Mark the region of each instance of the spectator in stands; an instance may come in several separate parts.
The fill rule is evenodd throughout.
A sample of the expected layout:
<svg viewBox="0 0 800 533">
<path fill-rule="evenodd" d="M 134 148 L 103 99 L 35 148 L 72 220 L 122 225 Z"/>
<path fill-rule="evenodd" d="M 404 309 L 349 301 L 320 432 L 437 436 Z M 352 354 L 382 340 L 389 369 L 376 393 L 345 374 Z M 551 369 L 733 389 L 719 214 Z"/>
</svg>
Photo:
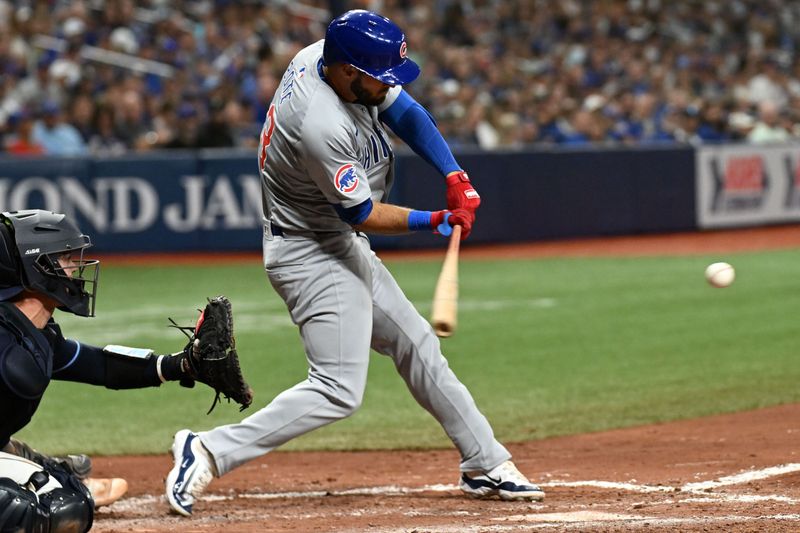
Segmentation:
<svg viewBox="0 0 800 533">
<path fill-rule="evenodd" d="M 754 127 L 747 136 L 747 140 L 752 143 L 769 143 L 784 142 L 790 139 L 789 133 L 780 122 L 778 107 L 776 103 L 770 100 L 764 100 L 759 105 L 758 109 L 759 113 L 759 117 Z"/>
<path fill-rule="evenodd" d="M 759 104 L 766 101 L 772 102 L 772 105 L 778 108 L 784 108 L 788 102 L 788 98 L 785 87 L 786 85 L 786 77 L 783 72 L 777 59 L 770 57 L 766 57 L 760 63 L 760 71 L 751 78 L 748 84 L 748 92 L 751 103 Z"/>
<path fill-rule="evenodd" d="M 387 0 L 382 13 L 407 28 L 408 51 L 427 73 L 407 89 L 440 120 L 439 127 L 455 145 L 497 149 L 541 143 L 596 142 L 591 135 L 574 133 L 596 122 L 600 142 L 712 142 L 745 140 L 757 106 L 767 100 L 776 105 L 782 131 L 800 130 L 800 117 L 793 112 L 800 103 L 800 11 L 791 2 L 742 0 L 673 1 L 539 2 L 516 0 L 440 0 L 433 2 Z M 211 126 L 204 127 L 200 144 L 253 144 L 287 61 L 303 44 L 322 37 L 328 20 L 345 9 L 368 6 L 367 0 L 304 0 L 317 8 L 300 10 L 295 2 L 104 2 L 104 9 L 89 9 L 84 2 L 14 2 L 0 35 L 0 116 L 22 108 L 35 109 L 45 101 L 57 102 L 65 110 L 83 93 L 95 101 L 114 102 L 117 133 L 129 150 L 145 150 L 179 144 L 171 142 L 178 108 L 188 102 L 195 106 L 201 127 L 208 108 L 213 122 L 227 121 L 231 138 L 210 139 Z M 93 55 L 109 50 L 131 56 L 114 66 L 87 59 L 84 46 L 93 46 Z M 576 111 L 594 94 L 606 101 L 592 119 Z M 167 69 L 142 75 L 132 68 L 138 58 L 154 61 Z M 51 50 L 32 45 L 39 33 L 60 40 Z M 688 105 L 700 110 L 697 118 L 684 116 Z M 226 102 L 224 113 L 212 104 L 215 100 Z M 67 117 L 85 135 L 85 125 Z M 326 14 L 324 9 L 335 5 L 336 13 Z"/>
<path fill-rule="evenodd" d="M 163 148 L 174 139 L 178 126 L 179 119 L 175 106 L 170 100 L 166 102 L 161 103 L 154 113 L 152 121 L 152 130 L 148 132 L 145 136 L 148 145 L 153 149 Z M 154 105 L 159 101 L 155 100 Z"/>
<path fill-rule="evenodd" d="M 261 124 L 252 122 L 249 118 L 253 115 L 252 108 L 248 106 L 246 102 L 232 100 L 225 103 L 225 114 L 227 122 L 230 126 L 235 146 L 239 147 L 254 148 L 258 146 L 259 140 L 259 132 Z"/>
<path fill-rule="evenodd" d="M 608 121 L 592 106 L 584 106 L 573 113 L 570 122 L 571 129 L 564 136 L 562 143 L 568 145 L 584 145 L 592 143 L 602 143 L 608 141 Z"/>
<path fill-rule="evenodd" d="M 33 140 L 33 118 L 27 111 L 21 110 L 11 115 L 9 119 L 9 125 L 13 133 L 6 140 L 5 150 L 9 153 L 15 155 L 41 155 L 45 153 L 44 148 L 42 145 Z"/>
<path fill-rule="evenodd" d="M 106 104 L 100 104 L 95 108 L 92 123 L 92 131 L 88 143 L 89 152 L 93 155 L 102 157 L 111 156 L 115 156 L 123 154 L 127 151 L 127 147 L 124 141 L 116 136 L 114 125 L 114 114 L 111 108 Z"/>
<path fill-rule="evenodd" d="M 87 147 L 80 134 L 72 125 L 63 122 L 61 110 L 58 104 L 49 100 L 43 104 L 40 113 L 40 119 L 36 121 L 33 127 L 32 137 L 34 141 L 42 146 L 46 155 L 82 155 L 88 153 Z"/>
<path fill-rule="evenodd" d="M 742 111 L 735 111 L 728 114 L 727 131 L 730 132 L 731 139 L 735 141 L 745 141 L 755 125 L 755 120 L 749 113 Z"/>
<path fill-rule="evenodd" d="M 80 134 L 84 141 L 88 142 L 93 132 L 93 119 L 95 112 L 94 100 L 88 94 L 79 94 L 73 98 L 70 107 L 68 122 L 74 126 Z"/>
<path fill-rule="evenodd" d="M 23 77 L 19 81 L 7 95 L 5 99 L 6 102 L 13 102 L 11 105 L 22 107 L 32 108 L 47 100 L 55 101 L 58 96 L 58 87 L 50 82 L 49 71 L 51 60 L 46 54 L 38 59 L 35 67 L 32 72 L 28 71 L 24 73 L 20 73 Z"/>
<path fill-rule="evenodd" d="M 177 113 L 178 119 L 177 130 L 175 136 L 171 141 L 164 145 L 167 148 L 176 148 L 180 149 L 199 148 L 198 142 L 199 138 L 200 123 L 196 107 L 190 103 L 184 103 L 179 108 Z"/>
<path fill-rule="evenodd" d="M 219 100 L 212 100 L 209 105 L 209 120 L 202 126 L 197 139 L 197 146 L 201 148 L 230 147 L 234 146 L 234 141 L 230 126 L 225 111 L 225 103 Z"/>
<path fill-rule="evenodd" d="M 145 135 L 151 128 L 146 116 L 142 99 L 142 93 L 134 88 L 123 89 L 119 102 L 115 98 L 109 101 L 114 101 L 119 106 L 115 120 L 115 133 L 117 137 L 123 140 L 128 148 L 139 150 L 149 148 Z"/>
<path fill-rule="evenodd" d="M 688 105 L 677 115 L 676 126 L 673 132 L 674 137 L 677 141 L 692 144 L 700 144 L 704 141 L 700 134 L 700 110 L 694 105 Z"/>
<path fill-rule="evenodd" d="M 68 43 L 65 52 L 53 61 L 48 70 L 48 74 L 51 81 L 57 88 L 57 94 L 51 95 L 59 104 L 64 105 L 67 95 L 71 93 L 81 79 L 82 74 L 81 69 L 80 44 L 76 43 Z"/>
<path fill-rule="evenodd" d="M 727 125 L 727 118 L 723 107 L 721 103 L 716 101 L 709 101 L 700 112 L 700 122 L 696 132 L 700 142 L 714 142 L 714 143 L 727 141 L 731 139 L 730 134 L 726 131 Z"/>
</svg>

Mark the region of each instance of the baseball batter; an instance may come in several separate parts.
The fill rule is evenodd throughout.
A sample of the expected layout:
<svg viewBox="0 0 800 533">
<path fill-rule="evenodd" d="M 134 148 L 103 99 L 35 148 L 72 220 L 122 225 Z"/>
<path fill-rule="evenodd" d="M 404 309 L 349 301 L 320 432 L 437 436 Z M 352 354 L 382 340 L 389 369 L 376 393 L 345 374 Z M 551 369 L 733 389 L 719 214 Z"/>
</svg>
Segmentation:
<svg viewBox="0 0 800 533">
<path fill-rule="evenodd" d="M 176 434 L 172 450 L 176 464 L 167 477 L 166 490 L 171 507 L 180 514 L 191 515 L 193 503 L 215 475 L 219 476 L 303 434 L 352 414 L 360 407 L 366 385 L 370 348 L 390 357 L 416 400 L 437 419 L 460 452 L 461 488 L 467 495 L 515 500 L 543 500 L 544 492 L 525 478 L 510 460 L 510 453 L 495 439 L 491 426 L 476 406 L 468 390 L 451 371 L 431 327 L 407 299 L 393 278 L 371 249 L 365 233 L 399 233 L 424 230 L 449 234 L 453 225 L 462 225 L 462 239 L 469 234 L 480 198 L 457 163 L 427 111 L 401 89 L 419 75 L 419 67 L 408 58 L 405 36 L 393 22 L 375 13 L 355 9 L 337 18 L 329 25 L 325 39 L 300 51 L 288 66 L 267 113 L 257 157 L 262 179 L 265 223 L 263 239 L 264 264 L 272 286 L 284 300 L 303 341 L 309 367 L 307 379 L 278 395 L 269 405 L 240 422 L 197 434 L 185 429 Z M 393 180 L 393 152 L 385 125 L 446 176 L 448 209 L 434 212 L 412 210 L 385 203 Z"/>
</svg>

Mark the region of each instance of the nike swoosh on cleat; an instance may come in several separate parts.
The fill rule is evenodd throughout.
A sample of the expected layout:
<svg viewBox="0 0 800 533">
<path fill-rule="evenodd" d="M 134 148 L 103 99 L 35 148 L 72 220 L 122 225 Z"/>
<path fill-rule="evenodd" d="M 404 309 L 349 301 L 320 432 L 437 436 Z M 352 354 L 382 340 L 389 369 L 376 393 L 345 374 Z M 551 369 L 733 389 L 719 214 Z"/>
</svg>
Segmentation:
<svg viewBox="0 0 800 533">
<path fill-rule="evenodd" d="M 498 485 L 501 484 L 501 479 L 499 478 L 496 479 L 486 474 L 485 473 L 485 477 L 494 483 Z"/>
</svg>

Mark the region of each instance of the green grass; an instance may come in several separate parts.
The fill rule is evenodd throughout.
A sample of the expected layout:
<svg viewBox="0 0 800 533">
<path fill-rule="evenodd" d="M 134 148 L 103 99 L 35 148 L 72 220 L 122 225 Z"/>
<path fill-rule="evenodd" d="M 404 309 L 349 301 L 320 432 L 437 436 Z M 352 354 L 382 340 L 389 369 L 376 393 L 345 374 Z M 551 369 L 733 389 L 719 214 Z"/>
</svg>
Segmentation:
<svg viewBox="0 0 800 533">
<path fill-rule="evenodd" d="M 796 316 L 800 303 L 800 250 L 725 256 L 737 269 L 737 281 L 728 289 L 712 289 L 703 281 L 703 268 L 720 257 L 462 261 L 459 327 L 455 336 L 442 342 L 452 368 L 471 391 L 502 441 L 510 442 L 742 410 L 800 400 Z M 256 390 L 256 405 L 262 404 L 306 376 L 305 360 L 297 332 L 257 262 L 251 265 L 200 267 L 103 267 L 96 319 L 83 319 L 60 312 L 57 317 L 68 335 L 98 345 L 113 343 L 152 347 L 161 352 L 176 351 L 184 344 L 178 331 L 166 327 L 168 315 L 183 323 L 191 323 L 205 297 L 224 292 L 233 301 L 238 345 L 247 377 Z M 54 453 L 66 450 L 108 454 L 165 452 L 174 431 L 184 426 L 199 430 L 240 420 L 245 415 L 227 403 L 205 416 L 213 395 L 203 385 L 190 390 L 171 383 L 156 389 L 117 392 L 79 384 L 53 382 L 31 424 L 19 435 L 37 447 Z M 289 443 L 285 449 L 350 449 L 439 447 L 451 445 L 437 423 L 414 402 L 388 358 L 373 355 L 364 406 L 356 415 Z M 388 263 L 409 298 L 427 316 L 440 261 Z"/>
</svg>

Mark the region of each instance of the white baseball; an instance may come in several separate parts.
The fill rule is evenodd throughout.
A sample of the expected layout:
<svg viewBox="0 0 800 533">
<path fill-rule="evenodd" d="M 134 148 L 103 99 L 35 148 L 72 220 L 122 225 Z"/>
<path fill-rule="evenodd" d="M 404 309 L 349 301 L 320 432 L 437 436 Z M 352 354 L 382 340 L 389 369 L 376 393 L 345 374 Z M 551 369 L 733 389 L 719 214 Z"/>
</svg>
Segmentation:
<svg viewBox="0 0 800 533">
<path fill-rule="evenodd" d="M 714 287 L 721 288 L 727 287 L 732 284 L 735 278 L 735 270 L 730 264 L 723 262 L 718 262 L 709 265 L 705 271 L 705 277 L 709 284 Z"/>
</svg>

